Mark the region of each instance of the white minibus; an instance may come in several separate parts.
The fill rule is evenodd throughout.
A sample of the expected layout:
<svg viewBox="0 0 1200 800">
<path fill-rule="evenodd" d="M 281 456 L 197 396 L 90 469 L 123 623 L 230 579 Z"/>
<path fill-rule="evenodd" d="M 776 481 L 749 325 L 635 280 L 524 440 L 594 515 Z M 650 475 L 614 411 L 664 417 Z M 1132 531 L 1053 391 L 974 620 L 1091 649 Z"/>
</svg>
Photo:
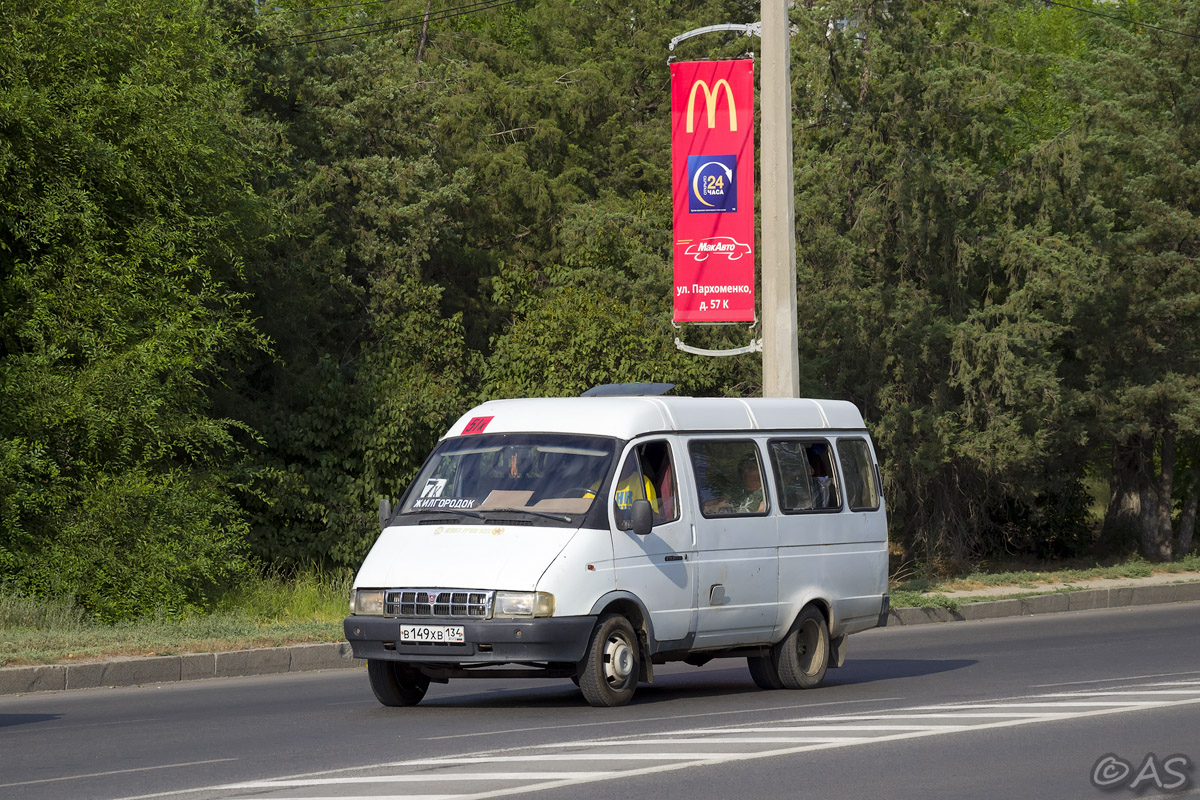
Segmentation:
<svg viewBox="0 0 1200 800">
<path fill-rule="evenodd" d="M 765 689 L 813 687 L 844 660 L 847 635 L 887 624 L 887 524 L 875 451 L 857 407 L 834 400 L 644 396 L 496 400 L 476 407 L 457 421 L 439 442 L 394 510 L 380 508 L 383 529 L 356 576 L 345 632 L 355 658 L 366 659 L 371 689 L 384 706 L 410 706 L 421 701 L 430 683 L 462 678 L 541 677 L 573 679 L 592 706 L 618 706 L 630 701 L 639 683 L 654 681 L 654 666 L 678 660 L 699 666 L 714 658 L 745 657 L 754 683 Z"/>
</svg>

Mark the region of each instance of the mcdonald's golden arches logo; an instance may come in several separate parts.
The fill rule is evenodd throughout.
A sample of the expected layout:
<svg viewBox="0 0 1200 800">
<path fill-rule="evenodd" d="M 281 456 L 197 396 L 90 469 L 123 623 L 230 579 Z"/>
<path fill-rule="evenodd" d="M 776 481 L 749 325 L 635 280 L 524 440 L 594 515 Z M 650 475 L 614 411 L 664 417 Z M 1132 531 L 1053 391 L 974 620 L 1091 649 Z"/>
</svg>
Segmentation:
<svg viewBox="0 0 1200 800">
<path fill-rule="evenodd" d="M 694 106 L 698 91 L 703 91 L 709 129 L 716 127 L 716 121 L 717 101 L 723 88 L 729 111 L 729 129 L 732 133 L 737 131 L 737 115 L 733 91 L 726 79 L 722 78 L 716 82 L 715 86 L 710 90 L 707 82 L 702 79 L 695 81 L 691 88 L 687 105 L 686 130 L 689 134 L 694 132 Z"/>
</svg>

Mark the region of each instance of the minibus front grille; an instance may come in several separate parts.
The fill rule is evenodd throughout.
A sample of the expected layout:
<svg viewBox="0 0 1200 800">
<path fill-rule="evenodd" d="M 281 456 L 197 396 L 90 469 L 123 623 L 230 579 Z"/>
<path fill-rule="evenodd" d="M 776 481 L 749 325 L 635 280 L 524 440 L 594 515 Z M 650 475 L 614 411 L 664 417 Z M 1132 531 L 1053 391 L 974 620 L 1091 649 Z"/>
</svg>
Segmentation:
<svg viewBox="0 0 1200 800">
<path fill-rule="evenodd" d="M 385 616 L 452 618 L 488 618 L 491 612 L 493 593 L 489 591 L 453 589 L 394 589 L 386 591 L 384 611 Z"/>
</svg>

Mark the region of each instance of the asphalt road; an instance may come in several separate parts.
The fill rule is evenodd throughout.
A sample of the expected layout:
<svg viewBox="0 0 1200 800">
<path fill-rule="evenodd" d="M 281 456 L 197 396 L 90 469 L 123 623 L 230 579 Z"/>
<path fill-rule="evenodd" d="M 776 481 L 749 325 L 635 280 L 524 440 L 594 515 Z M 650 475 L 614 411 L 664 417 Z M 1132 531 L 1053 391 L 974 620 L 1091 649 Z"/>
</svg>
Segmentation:
<svg viewBox="0 0 1200 800">
<path fill-rule="evenodd" d="M 1200 797 L 1200 602 L 871 631 L 851 638 L 846 667 L 829 672 L 825 686 L 804 693 L 755 689 L 742 660 L 714 661 L 702 669 L 670 664 L 623 709 L 591 709 L 569 681 L 460 681 L 433 686 L 420 707 L 388 710 L 376 704 L 361 669 L 0 698 L 0 798 L 448 798 L 523 797 L 546 798 L 870 798 L 1095 798 Z M 1115 785 L 1101 791 L 1090 780 L 1096 770 Z"/>
</svg>

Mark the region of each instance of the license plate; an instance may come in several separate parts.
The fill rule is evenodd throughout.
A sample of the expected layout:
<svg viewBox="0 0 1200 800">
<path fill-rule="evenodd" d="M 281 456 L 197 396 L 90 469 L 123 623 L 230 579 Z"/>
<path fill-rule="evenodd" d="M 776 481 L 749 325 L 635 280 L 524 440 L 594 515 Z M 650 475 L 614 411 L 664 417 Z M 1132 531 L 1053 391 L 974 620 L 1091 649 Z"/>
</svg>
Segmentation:
<svg viewBox="0 0 1200 800">
<path fill-rule="evenodd" d="M 400 625 L 400 642 L 405 643 L 417 644 L 464 643 L 464 626 L 415 625 Z"/>
</svg>

